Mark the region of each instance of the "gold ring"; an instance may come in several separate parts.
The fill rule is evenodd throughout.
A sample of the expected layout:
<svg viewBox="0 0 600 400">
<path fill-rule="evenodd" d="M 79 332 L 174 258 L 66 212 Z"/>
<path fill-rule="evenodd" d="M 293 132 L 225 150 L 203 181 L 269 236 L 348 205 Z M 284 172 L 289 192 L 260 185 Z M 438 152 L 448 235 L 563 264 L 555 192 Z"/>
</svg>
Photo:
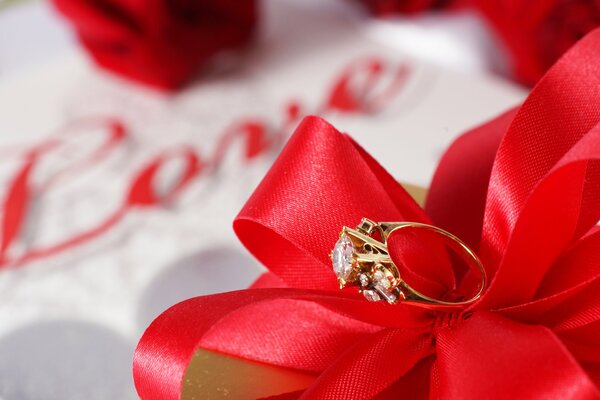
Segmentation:
<svg viewBox="0 0 600 400">
<path fill-rule="evenodd" d="M 376 223 L 364 217 L 355 230 L 344 226 L 331 255 L 334 271 L 337 275 L 341 290 L 347 286 L 358 286 L 361 293 L 370 301 L 380 301 L 384 300 L 391 304 L 402 302 L 430 309 L 451 309 L 462 308 L 474 302 L 481 297 L 486 285 L 486 273 L 480 260 L 474 252 L 462 241 L 454 235 L 440 228 L 431 225 L 415 222 Z M 445 240 L 459 253 L 472 269 L 477 270 L 481 277 L 481 284 L 476 294 L 469 299 L 453 302 L 435 299 L 418 292 L 401 279 L 399 270 L 390 257 L 387 245 L 387 241 L 391 233 L 402 229 L 424 229 L 441 236 Z"/>
</svg>

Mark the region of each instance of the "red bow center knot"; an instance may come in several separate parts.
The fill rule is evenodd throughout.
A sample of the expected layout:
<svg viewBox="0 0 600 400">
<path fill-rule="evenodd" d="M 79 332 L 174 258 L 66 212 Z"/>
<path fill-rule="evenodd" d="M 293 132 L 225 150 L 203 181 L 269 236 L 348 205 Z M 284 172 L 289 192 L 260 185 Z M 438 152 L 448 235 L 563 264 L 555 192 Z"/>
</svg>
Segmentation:
<svg viewBox="0 0 600 400">
<path fill-rule="evenodd" d="M 600 216 L 600 31 L 593 31 L 558 61 L 520 106 L 458 137 L 442 158 L 430 187 L 426 206 L 423 210 L 379 163 L 349 137 L 316 116 L 305 118 L 233 224 L 240 241 L 270 270 L 251 289 L 190 299 L 165 311 L 148 327 L 135 352 L 134 372 L 137 390 L 143 399 L 179 399 L 183 377 L 194 351 L 200 347 L 316 375 L 313 384 L 284 398 L 308 399 L 479 398 L 600 398 L 600 234 L 596 226 Z M 481 257 L 490 283 L 479 302 L 457 313 L 433 312 L 404 303 L 393 305 L 367 301 L 353 289 L 339 290 L 329 256 L 343 226 L 355 227 L 364 216 L 374 221 L 412 221 L 433 224 L 457 235 Z M 477 280 L 473 274 L 454 269 L 446 254 L 417 237 L 418 245 L 397 255 L 403 279 L 428 294 L 444 296 L 449 292 L 467 293 Z"/>
</svg>

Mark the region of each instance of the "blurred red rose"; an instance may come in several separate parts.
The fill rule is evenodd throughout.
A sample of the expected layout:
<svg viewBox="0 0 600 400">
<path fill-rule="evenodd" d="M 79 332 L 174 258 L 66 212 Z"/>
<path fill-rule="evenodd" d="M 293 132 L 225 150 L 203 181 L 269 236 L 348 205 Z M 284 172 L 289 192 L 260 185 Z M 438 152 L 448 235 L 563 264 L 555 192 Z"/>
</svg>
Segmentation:
<svg viewBox="0 0 600 400">
<path fill-rule="evenodd" d="M 512 72 L 516 79 L 525 84 L 533 85 L 558 58 L 578 40 L 594 28 L 600 26 L 600 0 L 530 0 L 526 1 L 504 0 L 491 1 L 487 0 L 477 0 L 477 6 L 499 35 L 510 53 L 512 64 Z"/>
<path fill-rule="evenodd" d="M 82 43 L 89 51 L 99 65 L 131 79 L 164 89 L 175 89 L 193 77 L 204 63 L 221 50 L 238 46 L 246 42 L 251 35 L 256 19 L 255 0 L 53 0 L 57 7 L 73 24 Z"/>
<path fill-rule="evenodd" d="M 533 85 L 559 57 L 584 35 L 600 25 L 600 0 L 396 0 L 360 0 L 374 15 L 381 16 L 396 14 L 410 14 L 435 9 L 477 9 L 497 33 L 508 50 L 511 66 L 511 73 L 515 79 L 527 85 Z"/>
<path fill-rule="evenodd" d="M 432 9 L 437 9 L 445 7 L 451 0 L 358 0 L 366 6 L 371 13 L 378 16 L 386 16 L 396 14 L 413 14 Z"/>
</svg>

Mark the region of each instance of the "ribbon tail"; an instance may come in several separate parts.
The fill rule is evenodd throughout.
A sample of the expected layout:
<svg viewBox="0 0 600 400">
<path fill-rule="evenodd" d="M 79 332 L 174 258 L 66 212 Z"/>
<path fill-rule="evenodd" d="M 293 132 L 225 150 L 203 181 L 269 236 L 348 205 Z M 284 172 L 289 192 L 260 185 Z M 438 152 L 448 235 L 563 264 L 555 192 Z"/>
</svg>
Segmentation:
<svg viewBox="0 0 600 400">
<path fill-rule="evenodd" d="M 512 399 L 516 398 L 539 399 L 559 398 L 580 399 L 600 399 L 600 393 L 590 378 L 563 344 L 551 330 L 545 327 L 522 324 L 489 312 L 477 312 L 462 323 L 439 331 L 437 335 L 437 347 L 440 397 L 446 399 L 476 399 L 493 397 L 497 399 Z"/>
<path fill-rule="evenodd" d="M 387 329 L 377 333 L 349 348 L 345 353 L 320 375 L 317 379 L 302 395 L 301 400 L 374 399 L 391 386 L 399 379 L 413 368 L 418 362 L 431 354 L 433 350 L 431 333 L 416 334 L 409 331 L 394 329 Z"/>
</svg>

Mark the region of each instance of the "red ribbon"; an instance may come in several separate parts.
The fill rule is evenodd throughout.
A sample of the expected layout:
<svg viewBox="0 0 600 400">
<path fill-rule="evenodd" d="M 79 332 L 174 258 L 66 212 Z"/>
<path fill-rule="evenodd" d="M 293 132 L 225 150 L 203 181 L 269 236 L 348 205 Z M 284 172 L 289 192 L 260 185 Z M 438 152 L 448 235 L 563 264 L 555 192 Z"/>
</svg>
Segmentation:
<svg viewBox="0 0 600 400">
<path fill-rule="evenodd" d="M 548 72 L 519 109 L 507 113 L 460 137 L 443 157 L 431 186 L 426 211 L 419 207 L 393 178 L 355 142 L 315 116 L 304 119 L 233 225 L 245 246 L 271 271 L 251 289 L 190 299 L 167 310 L 150 325 L 139 343 L 134 359 L 134 378 L 139 395 L 145 399 L 179 399 L 183 375 L 196 348 L 201 347 L 275 365 L 306 371 L 318 375 L 311 387 L 285 398 L 318 399 L 427 398 L 600 398 L 600 233 L 595 226 L 600 217 L 600 29 L 583 39 Z M 377 221 L 419 221 L 433 223 L 459 235 L 480 254 L 491 282 L 482 299 L 459 314 L 440 313 L 402 304 L 394 306 L 368 302 L 353 290 L 339 291 L 328 255 L 343 225 L 354 226 L 365 216 Z M 474 281 L 467 271 L 457 286 L 449 263 L 419 265 L 402 273 L 406 280 L 425 292 L 441 294 Z"/>
</svg>

